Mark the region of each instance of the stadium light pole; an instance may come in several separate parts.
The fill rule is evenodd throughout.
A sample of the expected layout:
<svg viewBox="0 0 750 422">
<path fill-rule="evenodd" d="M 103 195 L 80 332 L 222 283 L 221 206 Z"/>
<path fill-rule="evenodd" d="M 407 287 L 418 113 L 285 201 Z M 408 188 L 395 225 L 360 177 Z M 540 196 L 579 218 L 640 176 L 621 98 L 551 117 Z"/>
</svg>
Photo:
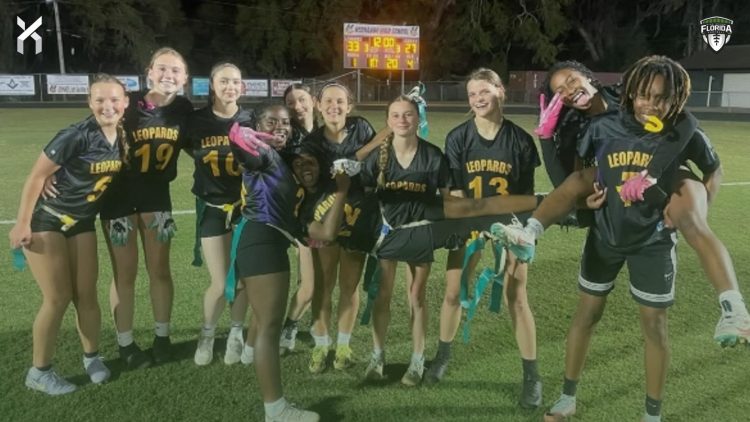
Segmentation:
<svg viewBox="0 0 750 422">
<path fill-rule="evenodd" d="M 65 68 L 63 48 L 61 30 L 60 26 L 59 11 L 58 7 L 57 0 L 45 0 L 46 3 L 52 3 L 54 12 L 56 31 L 57 44 L 59 64 L 60 68 L 60 74 L 66 74 Z"/>
</svg>

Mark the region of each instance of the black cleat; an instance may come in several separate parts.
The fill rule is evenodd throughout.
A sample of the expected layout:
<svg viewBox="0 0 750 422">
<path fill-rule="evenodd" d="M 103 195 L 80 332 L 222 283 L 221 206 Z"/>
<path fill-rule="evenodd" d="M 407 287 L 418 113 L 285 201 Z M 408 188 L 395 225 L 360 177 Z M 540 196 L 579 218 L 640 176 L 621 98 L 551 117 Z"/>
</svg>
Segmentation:
<svg viewBox="0 0 750 422">
<path fill-rule="evenodd" d="M 171 349 L 171 342 L 170 337 L 155 336 L 154 338 L 152 351 L 154 362 L 158 364 L 162 364 L 172 360 Z"/>
<path fill-rule="evenodd" d="M 533 378 L 524 378 L 522 385 L 522 389 L 519 401 L 520 406 L 525 409 L 535 409 L 541 406 L 542 402 L 542 384 L 541 380 Z"/>
<path fill-rule="evenodd" d="M 138 347 L 136 343 L 132 343 L 126 347 L 119 346 L 119 353 L 122 360 L 126 365 L 129 370 L 142 369 L 149 367 L 152 363 L 151 358 Z"/>
<path fill-rule="evenodd" d="M 423 383 L 428 384 L 433 384 L 437 383 L 442 380 L 444 376 L 448 366 L 449 360 L 444 358 L 436 357 L 431 363 L 424 376 Z"/>
</svg>

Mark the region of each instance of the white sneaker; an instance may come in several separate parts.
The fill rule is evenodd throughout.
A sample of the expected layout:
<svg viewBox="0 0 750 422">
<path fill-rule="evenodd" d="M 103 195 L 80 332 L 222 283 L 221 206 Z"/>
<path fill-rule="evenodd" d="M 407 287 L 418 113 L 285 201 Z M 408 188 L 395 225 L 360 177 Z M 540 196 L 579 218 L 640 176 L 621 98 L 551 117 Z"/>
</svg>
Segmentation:
<svg viewBox="0 0 750 422">
<path fill-rule="evenodd" d="M 288 404 L 279 415 L 272 417 L 266 415 L 265 420 L 267 422 L 318 422 L 320 419 L 319 415 L 315 412 L 299 409 L 292 404 Z"/>
<path fill-rule="evenodd" d="M 385 361 L 384 352 L 378 355 L 373 352 L 370 359 L 368 366 L 365 372 L 365 378 L 368 380 L 384 380 L 384 369 Z"/>
<path fill-rule="evenodd" d="M 296 338 L 298 331 L 298 327 L 294 326 L 283 327 L 280 340 L 280 354 L 285 354 L 291 352 L 295 349 L 296 342 Z"/>
<path fill-rule="evenodd" d="M 40 371 L 32 366 L 27 373 L 25 384 L 27 388 L 45 393 L 51 395 L 61 395 L 71 393 L 76 391 L 77 387 L 60 376 L 55 371 L 51 369 L 47 371 Z"/>
<path fill-rule="evenodd" d="M 209 337 L 201 335 L 199 338 L 195 354 L 194 359 L 195 364 L 199 366 L 204 366 L 210 364 L 213 358 L 214 336 Z"/>
<path fill-rule="evenodd" d="M 714 340 L 723 347 L 732 347 L 740 343 L 745 343 L 750 342 L 750 316 L 745 313 L 737 312 L 730 315 L 722 315 L 715 328 Z"/>
<path fill-rule="evenodd" d="M 243 347 L 242 352 L 240 358 L 240 362 L 245 365 L 249 365 L 253 363 L 254 361 L 254 349 L 244 344 L 243 343 Z"/>
<path fill-rule="evenodd" d="M 224 356 L 224 364 L 229 365 L 235 364 L 241 361 L 241 355 L 243 351 L 244 341 L 241 329 L 232 329 L 227 339 L 225 355 Z"/>
<path fill-rule="evenodd" d="M 401 380 L 402 384 L 409 386 L 416 386 L 420 384 L 423 376 L 424 370 L 424 362 L 423 360 L 419 362 L 412 361 L 406 371 Z"/>
<path fill-rule="evenodd" d="M 555 422 L 562 421 L 576 413 L 576 397 L 563 394 L 561 396 L 545 414 L 544 419 L 545 422 Z"/>
<path fill-rule="evenodd" d="M 83 357 L 83 362 L 84 368 L 86 372 L 89 376 L 92 383 L 96 384 L 100 384 L 106 382 L 110 378 L 111 374 L 110 370 L 106 367 L 101 356 L 97 354 L 97 356 L 93 358 L 89 358 Z"/>
</svg>

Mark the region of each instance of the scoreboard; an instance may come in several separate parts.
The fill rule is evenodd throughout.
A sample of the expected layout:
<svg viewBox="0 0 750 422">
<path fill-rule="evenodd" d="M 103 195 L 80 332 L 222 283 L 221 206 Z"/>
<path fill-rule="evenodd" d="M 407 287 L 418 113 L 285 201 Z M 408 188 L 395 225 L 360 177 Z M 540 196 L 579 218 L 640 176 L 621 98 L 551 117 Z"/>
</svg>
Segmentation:
<svg viewBox="0 0 750 422">
<path fill-rule="evenodd" d="M 345 23 L 343 34 L 343 68 L 352 69 L 415 70 L 419 70 L 419 26 L 401 26 L 349 23 Z"/>
</svg>

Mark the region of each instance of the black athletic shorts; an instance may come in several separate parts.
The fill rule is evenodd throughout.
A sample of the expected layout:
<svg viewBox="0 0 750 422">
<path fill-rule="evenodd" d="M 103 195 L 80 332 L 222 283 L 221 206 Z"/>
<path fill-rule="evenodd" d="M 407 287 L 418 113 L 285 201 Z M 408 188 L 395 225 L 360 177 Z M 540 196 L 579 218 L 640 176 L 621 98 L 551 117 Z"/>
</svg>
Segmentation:
<svg viewBox="0 0 750 422">
<path fill-rule="evenodd" d="M 109 220 L 140 213 L 172 211 L 172 206 L 169 183 L 162 181 L 147 183 L 121 177 L 116 177 L 105 192 L 101 200 L 102 204 L 100 214 L 101 220 Z"/>
<path fill-rule="evenodd" d="M 274 273 L 286 272 L 290 270 L 289 258 L 287 252 L 291 242 L 288 237 L 279 230 L 263 223 L 247 221 L 244 226 L 240 235 L 235 261 L 237 277 L 242 278 Z"/>
<path fill-rule="evenodd" d="M 241 206 L 235 206 L 232 213 L 229 227 L 226 226 L 227 220 L 227 213 L 221 209 L 213 206 L 206 205 L 200 224 L 199 234 L 201 238 L 220 236 L 232 231 L 233 225 L 237 223 L 239 219 L 241 210 Z"/>
<path fill-rule="evenodd" d="M 601 240 L 594 230 L 590 229 L 585 242 L 579 277 L 579 289 L 594 296 L 605 296 L 614 289 L 614 280 L 626 262 L 630 275 L 630 292 L 635 301 L 643 305 L 656 308 L 663 308 L 671 306 L 674 302 L 674 282 L 676 274 L 676 246 L 677 238 L 675 233 L 662 240 L 652 244 L 638 248 L 631 252 L 625 253 L 614 250 Z"/>
<path fill-rule="evenodd" d="M 91 232 L 95 232 L 95 218 L 80 220 L 73 226 L 66 231 L 62 231 L 63 224 L 58 217 L 54 216 L 40 208 L 38 208 L 33 213 L 31 221 L 31 228 L 32 232 L 58 232 L 64 235 L 64 237 L 69 238 L 82 233 Z"/>
</svg>

